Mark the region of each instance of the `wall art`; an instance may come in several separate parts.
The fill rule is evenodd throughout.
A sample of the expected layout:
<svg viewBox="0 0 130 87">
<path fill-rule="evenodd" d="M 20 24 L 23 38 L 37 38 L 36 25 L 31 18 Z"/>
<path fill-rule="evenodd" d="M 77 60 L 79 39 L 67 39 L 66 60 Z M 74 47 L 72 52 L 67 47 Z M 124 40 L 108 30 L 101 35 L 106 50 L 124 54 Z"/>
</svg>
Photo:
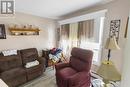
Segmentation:
<svg viewBox="0 0 130 87">
<path fill-rule="evenodd" d="M 0 24 L 0 39 L 6 39 L 6 35 L 5 26 L 4 24 Z"/>
<path fill-rule="evenodd" d="M 115 36 L 118 44 L 119 35 L 120 27 L 121 20 L 111 20 L 110 25 L 110 31 L 109 35 L 110 37 Z"/>
</svg>

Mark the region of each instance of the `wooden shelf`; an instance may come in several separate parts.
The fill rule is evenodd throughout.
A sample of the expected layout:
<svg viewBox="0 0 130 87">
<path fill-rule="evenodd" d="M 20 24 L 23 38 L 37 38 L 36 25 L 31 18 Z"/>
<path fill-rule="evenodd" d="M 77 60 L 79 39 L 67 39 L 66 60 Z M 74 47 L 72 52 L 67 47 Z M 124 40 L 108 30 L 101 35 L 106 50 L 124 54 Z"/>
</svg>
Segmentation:
<svg viewBox="0 0 130 87">
<path fill-rule="evenodd" d="M 30 29 L 18 28 L 9 28 L 9 30 L 12 36 L 13 35 L 17 35 L 15 36 L 24 35 L 39 35 L 39 31 L 40 31 L 38 28 L 34 29 Z"/>
<path fill-rule="evenodd" d="M 37 29 L 20 29 L 16 28 L 18 29 L 9 28 L 10 31 L 12 32 L 17 31 L 15 32 L 20 31 L 24 31 L 28 32 L 32 31 L 37 32 L 41 30 Z"/>
</svg>

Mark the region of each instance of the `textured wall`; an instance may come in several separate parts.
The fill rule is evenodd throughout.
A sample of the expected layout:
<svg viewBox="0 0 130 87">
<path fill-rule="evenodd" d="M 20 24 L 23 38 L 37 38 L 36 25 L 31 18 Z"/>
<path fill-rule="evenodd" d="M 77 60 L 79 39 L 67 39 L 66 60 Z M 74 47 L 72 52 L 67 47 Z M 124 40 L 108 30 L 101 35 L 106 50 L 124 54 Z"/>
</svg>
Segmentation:
<svg viewBox="0 0 130 87">
<path fill-rule="evenodd" d="M 0 39 L 0 52 L 1 50 L 14 49 L 21 49 L 35 47 L 40 50 L 43 49 L 48 48 L 52 45 L 56 46 L 55 45 L 55 21 L 50 19 L 38 17 L 37 16 L 29 15 L 21 13 L 17 13 L 13 16 L 15 17 L 0 17 L 0 24 L 5 24 L 6 26 L 7 39 Z M 35 25 L 39 27 L 41 31 L 40 30 L 40 35 L 36 36 L 35 35 L 29 36 L 12 36 L 10 35 L 8 30 L 8 26 L 12 24 L 24 24 L 22 25 L 30 24 Z"/>
<path fill-rule="evenodd" d="M 129 23 L 128 36 L 125 49 L 124 54 L 124 60 L 123 65 L 123 69 L 122 82 L 121 87 L 130 87 L 130 81 L 129 83 L 130 79 L 130 21 Z M 129 17 L 130 17 L 130 16 L 129 15 Z"/>
</svg>

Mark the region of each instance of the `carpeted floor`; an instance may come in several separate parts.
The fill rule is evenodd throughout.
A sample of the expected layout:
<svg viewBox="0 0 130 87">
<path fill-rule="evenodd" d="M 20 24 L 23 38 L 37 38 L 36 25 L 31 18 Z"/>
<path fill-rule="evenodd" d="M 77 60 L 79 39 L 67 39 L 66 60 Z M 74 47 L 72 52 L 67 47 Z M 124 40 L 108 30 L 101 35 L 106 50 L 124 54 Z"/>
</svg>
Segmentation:
<svg viewBox="0 0 130 87">
<path fill-rule="evenodd" d="M 52 69 L 52 67 L 48 68 L 47 68 L 43 75 L 38 78 L 36 78 L 36 79 L 29 82 L 19 87 L 58 87 L 56 85 L 55 74 L 55 70 Z"/>
<path fill-rule="evenodd" d="M 29 82 L 28 82 L 25 84 L 19 87 L 57 87 L 56 82 L 55 75 L 55 71 L 52 67 L 48 67 L 50 68 L 47 68 L 43 75 Z M 96 79 L 92 78 L 91 80 L 92 80 L 93 85 L 97 85 L 93 87 L 103 87 L 101 85 L 102 81 L 101 83 L 101 77 L 100 79 Z M 118 83 L 116 83 L 117 86 L 115 87 L 120 87 Z M 92 76 L 97 77 L 97 76 L 91 73 Z M 114 86 L 110 84 L 111 86 L 108 87 L 114 87 Z"/>
</svg>

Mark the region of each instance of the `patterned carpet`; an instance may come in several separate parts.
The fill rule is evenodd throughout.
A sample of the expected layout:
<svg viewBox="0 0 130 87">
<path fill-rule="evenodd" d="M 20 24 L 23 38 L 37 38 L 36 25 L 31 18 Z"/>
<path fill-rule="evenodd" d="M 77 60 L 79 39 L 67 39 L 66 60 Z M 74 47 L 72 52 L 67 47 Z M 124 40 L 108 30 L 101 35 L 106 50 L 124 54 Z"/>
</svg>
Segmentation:
<svg viewBox="0 0 130 87">
<path fill-rule="evenodd" d="M 56 85 L 55 74 L 55 70 L 52 69 L 52 67 L 48 68 L 47 68 L 43 75 L 38 78 L 36 78 L 36 79 L 29 82 L 19 87 L 58 87 Z"/>
</svg>

